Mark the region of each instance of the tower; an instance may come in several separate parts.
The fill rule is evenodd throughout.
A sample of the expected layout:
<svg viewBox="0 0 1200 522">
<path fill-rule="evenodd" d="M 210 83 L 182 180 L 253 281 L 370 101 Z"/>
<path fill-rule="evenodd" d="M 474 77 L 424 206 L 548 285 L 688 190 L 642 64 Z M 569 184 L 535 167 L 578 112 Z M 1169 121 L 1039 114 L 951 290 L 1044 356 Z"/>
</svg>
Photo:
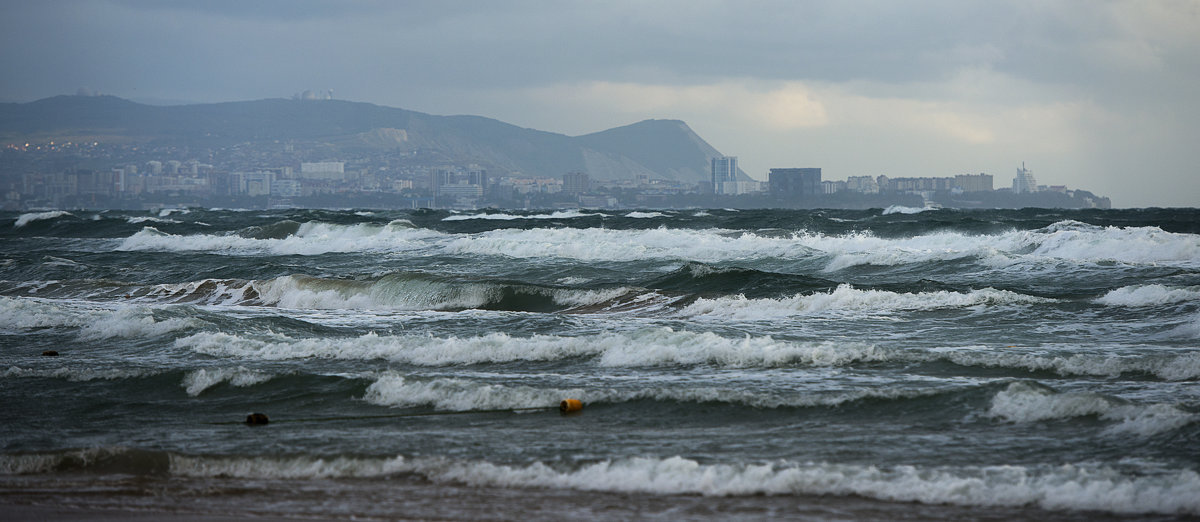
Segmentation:
<svg viewBox="0 0 1200 522">
<path fill-rule="evenodd" d="M 714 193 L 719 194 L 724 194 L 728 192 L 724 188 L 724 184 L 728 182 L 735 182 L 737 179 L 737 157 L 733 156 L 712 157 L 710 162 L 711 166 L 711 181 Z"/>
</svg>

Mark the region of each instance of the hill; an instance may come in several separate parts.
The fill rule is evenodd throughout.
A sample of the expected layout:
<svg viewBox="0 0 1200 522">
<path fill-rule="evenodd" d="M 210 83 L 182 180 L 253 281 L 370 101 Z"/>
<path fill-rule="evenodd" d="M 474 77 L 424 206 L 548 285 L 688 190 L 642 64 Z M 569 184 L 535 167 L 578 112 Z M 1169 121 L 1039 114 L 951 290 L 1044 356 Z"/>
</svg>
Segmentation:
<svg viewBox="0 0 1200 522">
<path fill-rule="evenodd" d="M 319 144 L 347 157 L 362 149 L 419 150 L 432 151 L 457 163 L 477 163 L 495 170 L 556 177 L 571 171 L 584 171 L 596 180 L 628 179 L 643 174 L 655 179 L 697 182 L 709 179 L 709 158 L 721 154 L 680 120 L 651 120 L 577 137 L 524 128 L 480 116 L 441 116 L 365 103 L 336 100 L 300 100 L 278 99 L 208 104 L 169 106 L 145 105 L 110 96 L 59 96 L 28 103 L 0 103 L 0 140 L 7 142 L 61 140 L 84 138 L 206 147 L 277 141 Z"/>
</svg>

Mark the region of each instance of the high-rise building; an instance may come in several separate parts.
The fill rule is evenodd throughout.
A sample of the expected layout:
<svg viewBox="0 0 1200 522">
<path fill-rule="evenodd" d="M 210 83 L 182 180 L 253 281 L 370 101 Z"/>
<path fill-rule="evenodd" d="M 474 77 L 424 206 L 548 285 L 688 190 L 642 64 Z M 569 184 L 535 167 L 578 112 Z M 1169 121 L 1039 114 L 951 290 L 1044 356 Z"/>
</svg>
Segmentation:
<svg viewBox="0 0 1200 522">
<path fill-rule="evenodd" d="M 590 178 L 586 173 L 580 172 L 571 172 L 563 176 L 563 192 L 570 194 L 581 194 L 590 191 Z"/>
<path fill-rule="evenodd" d="M 1037 182 L 1033 176 L 1032 171 L 1025 168 L 1023 161 L 1021 168 L 1017 169 L 1017 175 L 1013 181 L 1013 193 L 1017 194 L 1038 192 L 1038 187 Z"/>
<path fill-rule="evenodd" d="M 711 181 L 714 193 L 719 194 L 724 194 L 728 193 L 726 183 L 737 182 L 737 157 L 733 156 L 715 157 L 710 159 L 711 171 Z"/>
<path fill-rule="evenodd" d="M 478 167 L 473 166 L 467 170 L 467 184 L 477 185 L 481 187 L 481 191 L 486 194 L 488 191 L 488 176 L 486 170 Z"/>
<path fill-rule="evenodd" d="M 823 194 L 820 168 L 775 168 L 769 170 L 769 192 L 775 196 L 814 196 Z"/>
</svg>

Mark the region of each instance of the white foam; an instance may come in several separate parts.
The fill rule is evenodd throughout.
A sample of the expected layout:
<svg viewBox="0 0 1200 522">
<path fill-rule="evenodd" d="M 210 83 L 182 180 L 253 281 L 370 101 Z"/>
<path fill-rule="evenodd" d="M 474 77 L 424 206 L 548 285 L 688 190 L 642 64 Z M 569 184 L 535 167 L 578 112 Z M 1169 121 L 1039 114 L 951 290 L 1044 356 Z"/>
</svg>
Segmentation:
<svg viewBox="0 0 1200 522">
<path fill-rule="evenodd" d="M 148 227 L 121 242 L 120 250 L 207 251 L 240 255 L 272 254 L 285 255 L 313 255 L 332 252 L 406 252 L 419 250 L 448 254 L 473 254 L 528 258 L 551 257 L 591 261 L 684 260 L 710 263 L 761 259 L 824 260 L 824 271 L 834 271 L 858 265 L 894 265 L 970 259 L 995 267 L 1043 268 L 1064 261 L 1083 264 L 1106 262 L 1200 266 L 1200 235 L 1168 233 L 1152 227 L 1118 229 L 1063 222 L 1040 230 L 1007 232 L 991 235 L 970 235 L 954 232 L 937 232 L 910 237 L 882 238 L 860 231 L 837 236 L 798 231 L 789 236 L 763 237 L 753 233 L 716 229 L 701 230 L 685 229 L 617 230 L 601 228 L 498 229 L 472 234 L 447 234 L 395 222 L 385 226 L 370 224 L 346 225 L 311 222 L 302 224 L 297 234 L 283 239 L 254 239 L 228 235 L 169 235 Z M 532 218 L 509 214 L 456 214 L 445 219 L 483 219 Z M 577 210 L 535 216 L 537 220 L 578 216 Z M 629 212 L 626 217 L 656 217 L 657 212 Z"/>
<path fill-rule="evenodd" d="M 680 312 L 680 315 L 691 317 L 707 317 L 740 320 L 766 320 L 799 315 L 813 315 L 835 313 L 859 313 L 884 314 L 901 311 L 949 309 L 988 306 L 1023 305 L 1049 303 L 1052 299 L 1043 298 L 988 288 L 961 293 L 944 291 L 912 293 L 900 293 L 878 290 L 859 290 L 847 284 L 842 284 L 828 293 L 799 294 L 789 298 L 773 298 L 751 299 L 741 296 L 709 298 L 700 298 Z"/>
<path fill-rule="evenodd" d="M 1155 306 L 1189 302 L 1200 302 L 1200 287 L 1169 287 L 1158 284 L 1147 285 L 1127 286 L 1110 291 L 1103 296 L 1094 300 L 1099 304 L 1114 306 L 1138 307 L 1145 306 Z"/>
<path fill-rule="evenodd" d="M 506 287 L 500 284 L 485 282 L 448 282 L 431 278 L 413 277 L 402 275 L 371 282 L 320 279 L 306 276 L 286 276 L 266 281 L 253 282 L 252 286 L 264 304 L 287 308 L 326 309 L 441 310 L 480 308 L 498 301 L 503 297 Z M 572 307 L 602 303 L 628 293 L 631 289 L 623 287 L 591 290 L 526 286 L 509 287 L 517 293 L 549 297 L 556 304 Z"/>
<path fill-rule="evenodd" d="M 1025 353 L 1001 348 L 985 349 L 936 349 L 936 357 L 961 365 L 1026 369 L 1037 371 L 1052 371 L 1062 375 L 1082 375 L 1115 377 L 1127 372 L 1138 372 L 1151 374 L 1162 379 L 1176 381 L 1200 378 L 1200 352 L 1186 352 L 1182 353 L 1168 352 L 1152 354 L 1115 355 L 1091 353 L 1056 354 L 1052 353 Z"/>
<path fill-rule="evenodd" d="M 98 309 L 91 305 L 76 304 L 32 298 L 18 298 L 0 297 L 0 329 L 24 329 L 54 327 L 78 328 L 80 339 L 90 340 L 114 338 L 130 338 L 153 337 L 193 326 L 193 321 L 181 318 L 173 318 L 160 321 L 153 318 L 151 310 L 145 307 L 121 305 L 114 309 Z"/>
<path fill-rule="evenodd" d="M 1200 515 L 1200 475 L 1191 470 L 1149 470 L 1127 473 L 1106 466 L 1076 465 L 922 467 L 905 465 L 886 467 L 854 464 L 777 462 L 766 463 L 704 464 L 684 457 L 638 457 L 601 461 L 566 469 L 540 462 L 510 466 L 484 461 L 465 461 L 436 457 L 405 458 L 227 457 L 198 457 L 170 455 L 170 473 L 185 476 L 284 479 L 368 478 L 402 474 L 419 474 L 436 483 L 454 483 L 475 486 L 569 489 L 604 492 L 720 496 L 785 495 L 850 495 L 892 501 L 973 506 L 1033 506 L 1049 510 L 1096 511 L 1124 514 Z M 55 464 L 23 459 L 20 469 L 49 468 Z"/>
<path fill-rule="evenodd" d="M 390 373 L 382 376 L 368 387 L 363 399 L 370 404 L 403 407 L 430 406 L 440 410 L 460 411 L 517 408 L 555 407 L 566 396 L 581 396 L 581 390 L 552 390 L 521 386 L 514 387 L 481 383 L 473 381 L 447 378 L 427 380 L 408 379 L 399 375 Z"/>
<path fill-rule="evenodd" d="M 542 335 L 515 337 L 499 332 L 468 338 L 413 335 L 383 336 L 372 333 L 345 339 L 299 339 L 277 334 L 252 338 L 217 332 L 203 332 L 176 339 L 175 346 L 212 356 L 278 360 L 314 357 L 363 360 L 379 359 L 428 366 L 558 360 L 591 356 L 602 366 L 623 367 L 708 364 L 730 367 L 840 366 L 858 362 L 884 361 L 898 357 L 896 353 L 862 343 L 802 343 L 779 341 L 769 337 L 725 338 L 710 332 L 693 332 L 661 327 L 641 329 L 631 332 L 611 332 L 585 337 Z"/>
<path fill-rule="evenodd" d="M 530 219 L 567 219 L 584 217 L 600 216 L 604 214 L 594 213 L 586 213 L 579 210 L 566 210 L 545 214 L 518 215 L 503 213 L 493 213 L 471 214 L 452 215 L 445 218 L 441 221 L 483 220 L 507 220 Z"/>
<path fill-rule="evenodd" d="M 126 222 L 130 224 L 138 224 L 150 222 L 151 223 L 165 223 L 169 224 L 176 223 L 181 223 L 181 221 L 171 219 L 167 219 L 149 216 L 131 216 L 126 218 Z"/>
<path fill-rule="evenodd" d="M 1146 437 L 1165 432 L 1172 431 L 1197 420 L 1198 416 L 1179 409 L 1175 405 L 1163 404 L 1137 405 L 1099 394 L 1078 392 L 1061 393 L 1044 386 L 1023 382 L 1015 382 L 994 396 L 988 415 L 1009 422 L 1024 423 L 1092 416 L 1119 423 L 1105 430 L 1111 434 L 1128 434 Z"/>
<path fill-rule="evenodd" d="M 661 212 L 648 212 L 634 211 L 626 214 L 624 217 L 641 219 L 650 218 L 667 217 L 667 215 Z"/>
<path fill-rule="evenodd" d="M 1137 227 L 1123 228 L 1094 226 L 1072 221 L 1063 221 L 1037 231 L 1016 234 L 1026 243 L 1036 247 L 1030 255 L 1095 262 L 1113 261 L 1137 264 L 1164 264 L 1194 266 L 1200 265 L 1200 235 L 1166 232 L 1157 227 Z"/>
<path fill-rule="evenodd" d="M 602 388 L 540 388 L 494 384 L 464 379 L 442 378 L 419 378 L 390 372 L 381 376 L 369 386 L 363 399 L 372 404 L 395 407 L 431 407 L 436 409 L 455 411 L 532 408 L 553 408 L 565 397 L 577 398 L 586 404 L 603 403 L 623 403 L 642 400 L 671 401 L 686 403 L 721 403 L 763 408 L 835 406 L 866 399 L 902 399 L 935 395 L 936 391 L 894 387 L 857 388 L 817 394 L 792 391 L 753 391 L 722 386 L 699 387 L 690 384 L 634 389 Z"/>
<path fill-rule="evenodd" d="M 190 396 L 197 396 L 206 390 L 223 382 L 227 382 L 231 385 L 237 387 L 249 387 L 269 381 L 274 376 L 240 366 L 235 368 L 207 368 L 191 371 L 184 375 L 181 385 Z"/>
<path fill-rule="evenodd" d="M 148 226 L 122 241 L 116 250 L 127 251 L 205 251 L 236 255 L 317 255 L 336 252 L 379 251 L 407 251 L 428 248 L 427 239 L 441 237 L 440 233 L 427 229 L 415 228 L 403 219 L 382 226 L 373 224 L 339 225 L 315 222 L 303 223 L 296 233 L 280 239 L 259 239 L 230 235 L 197 234 L 187 235 L 168 234 Z"/>
<path fill-rule="evenodd" d="M 647 230 L 579 229 L 569 228 L 511 229 L 495 230 L 473 235 L 458 235 L 439 242 L 439 248 L 450 254 L 472 254 L 522 258 L 541 258 L 548 257 L 589 261 L 633 261 L 649 259 L 684 260 L 710 263 L 714 262 L 769 258 L 800 259 L 812 256 L 813 250 L 788 238 L 764 238 L 754 234 L 715 230 L 670 229 L 661 227 Z"/>
<path fill-rule="evenodd" d="M 233 280 L 206 279 L 197 281 L 154 285 L 144 296 L 150 298 L 180 302 L 191 302 L 218 305 L 231 305 L 244 304 L 251 300 L 254 291 L 260 290 L 252 282 Z"/>
<path fill-rule="evenodd" d="M 881 215 L 902 214 L 915 214 L 927 211 L 933 209 L 926 207 L 909 207 L 897 205 L 892 205 L 882 211 Z"/>
<path fill-rule="evenodd" d="M 53 219 L 64 216 L 72 216 L 69 212 L 58 210 L 60 211 L 51 211 L 35 213 L 30 213 L 20 214 L 14 224 L 14 228 L 20 228 L 32 222 L 36 221 Z"/>
<path fill-rule="evenodd" d="M 62 379 L 74 382 L 84 382 L 98 380 L 119 380 L 145 377 L 160 374 L 162 370 L 137 367 L 105 368 L 99 367 L 72 367 L 48 369 L 44 368 L 24 368 L 17 366 L 12 366 L 0 373 L 0 378 L 51 378 Z"/>
<path fill-rule="evenodd" d="M 117 338 L 149 338 L 161 336 L 171 332 L 187 329 L 196 325 L 194 320 L 183 318 L 174 318 L 162 320 L 156 320 L 151 314 L 149 309 L 141 307 L 123 307 L 106 314 L 102 314 L 80 328 L 79 337 L 86 340 Z"/>
</svg>

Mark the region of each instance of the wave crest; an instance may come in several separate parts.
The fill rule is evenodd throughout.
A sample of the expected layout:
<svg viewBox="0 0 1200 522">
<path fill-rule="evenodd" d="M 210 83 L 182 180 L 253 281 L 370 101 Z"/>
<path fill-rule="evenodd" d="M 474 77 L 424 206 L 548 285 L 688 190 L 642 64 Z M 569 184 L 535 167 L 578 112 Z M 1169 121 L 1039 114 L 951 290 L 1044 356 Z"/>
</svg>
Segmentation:
<svg viewBox="0 0 1200 522">
<path fill-rule="evenodd" d="M 1197 420 L 1198 416 L 1167 404 L 1138 405 L 1114 398 L 1094 393 L 1060 393 L 1046 386 L 1022 381 L 1013 383 L 994 396 L 988 415 L 1009 422 L 1024 423 L 1092 416 L 1105 420 L 1119 422 L 1105 430 L 1111 434 L 1128 434 L 1146 437 L 1161 433 L 1175 430 Z"/>
<path fill-rule="evenodd" d="M 11 475 L 76 469 L 205 478 L 218 477 L 260 480 L 315 480 L 349 478 L 374 478 L 411 474 L 436 482 L 489 487 L 543 488 L 670 495 L 739 496 L 770 495 L 853 495 L 880 500 L 970 506 L 1031 506 L 1049 510 L 1096 511 L 1124 515 L 1200 515 L 1200 474 L 1188 469 L 1165 469 L 1141 466 L 1130 471 L 1092 464 L 977 466 L 881 466 L 819 462 L 705 463 L 682 457 L 635 457 L 567 465 L 537 461 L 519 465 L 434 457 L 194 456 L 118 448 L 102 448 L 52 454 L 0 455 L 0 473 Z"/>
</svg>

